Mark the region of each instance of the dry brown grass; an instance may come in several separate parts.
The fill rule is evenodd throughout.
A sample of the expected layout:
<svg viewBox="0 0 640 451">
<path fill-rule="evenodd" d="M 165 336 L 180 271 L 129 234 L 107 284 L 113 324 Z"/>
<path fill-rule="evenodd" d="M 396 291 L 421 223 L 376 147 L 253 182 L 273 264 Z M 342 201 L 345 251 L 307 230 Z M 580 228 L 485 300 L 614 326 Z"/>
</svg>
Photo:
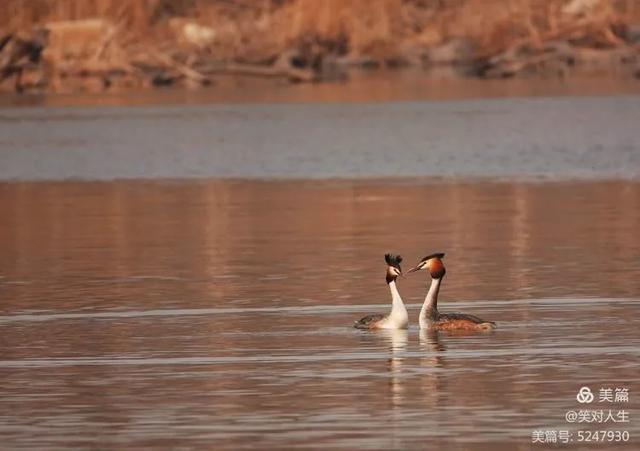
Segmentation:
<svg viewBox="0 0 640 451">
<path fill-rule="evenodd" d="M 572 0 L 4 0 L 0 11 L 0 38 L 14 31 L 25 31 L 47 24 L 52 33 L 43 57 L 57 74 L 104 74 L 123 73 L 129 78 L 158 67 L 190 80 L 202 78 L 193 69 L 228 64 L 249 63 L 251 71 L 256 72 L 254 65 L 279 67 L 282 60 L 297 68 L 316 71 L 323 66 L 325 57 L 344 57 L 351 62 L 371 62 L 389 64 L 450 60 L 432 58 L 433 48 L 453 40 L 476 52 L 467 52 L 462 59 L 484 61 L 507 50 L 521 46 L 530 49 L 533 56 L 544 50 L 545 43 L 556 40 L 570 43 L 575 48 L 633 47 L 624 41 L 626 26 L 640 24 L 640 0 L 594 0 L 598 5 L 580 14 L 568 14 L 564 9 Z M 186 35 L 187 27 L 209 33 L 209 39 L 199 42 Z M 107 19 L 95 21 L 64 23 L 85 19 Z"/>
<path fill-rule="evenodd" d="M 123 19 L 127 20 L 128 24 L 137 28 L 143 28 L 149 24 L 149 12 L 157 1 L 153 0 L 97 0 L 93 1 L 73 0 L 5 0 L 5 5 L 0 12 L 0 26 L 12 29 L 20 29 L 52 21 L 73 20 L 100 17 L 107 18 L 118 21 Z"/>
<path fill-rule="evenodd" d="M 145 35 L 157 35 L 165 30 L 170 17 L 190 17 L 219 31 L 216 50 L 226 57 L 236 56 L 258 59 L 269 53 L 276 54 L 300 40 L 312 38 L 327 43 L 343 43 L 351 54 L 377 56 L 392 53 L 407 40 L 430 46 L 454 37 L 470 38 L 480 48 L 491 52 L 523 39 L 537 42 L 567 26 L 567 20 L 584 21 L 590 18 L 568 18 L 560 12 L 569 0 L 270 0 L 4 0 L 4 6 L 0 11 L 0 28 L 13 30 L 26 28 L 52 21 L 71 20 L 101 17 L 125 25 L 126 29 Z M 604 0 L 598 10 L 591 13 L 598 21 L 640 22 L 640 0 Z"/>
</svg>

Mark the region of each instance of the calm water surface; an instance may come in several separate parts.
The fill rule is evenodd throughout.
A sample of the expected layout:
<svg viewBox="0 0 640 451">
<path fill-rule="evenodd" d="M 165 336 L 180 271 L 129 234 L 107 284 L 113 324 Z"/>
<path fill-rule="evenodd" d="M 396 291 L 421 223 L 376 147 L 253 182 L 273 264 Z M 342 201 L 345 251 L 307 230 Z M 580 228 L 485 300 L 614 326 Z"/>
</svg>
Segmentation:
<svg viewBox="0 0 640 451">
<path fill-rule="evenodd" d="M 613 408 L 630 410 L 630 423 L 606 424 L 606 429 L 629 430 L 632 443 L 616 446 L 597 444 L 587 449 L 637 449 L 640 432 L 638 360 L 640 356 L 640 182 L 593 181 L 540 183 L 444 182 L 404 179 L 311 182 L 203 181 L 182 182 L 0 183 L 0 447 L 7 449 L 265 448 L 412 449 L 510 450 L 546 449 L 530 443 L 533 430 L 569 430 L 577 441 L 577 430 L 600 430 L 602 425 L 566 423 L 565 412 L 585 408 L 575 400 L 580 386 L 629 388 L 631 403 Z M 382 255 L 388 251 L 404 254 L 407 267 L 428 252 L 445 251 L 448 271 L 441 294 L 441 310 L 463 310 L 498 322 L 499 328 L 490 334 L 422 334 L 413 326 L 408 331 L 369 333 L 350 328 L 356 318 L 390 309 Z M 399 281 L 414 324 L 426 289 L 421 273 Z"/>
<path fill-rule="evenodd" d="M 336 178 L 411 177 L 543 179 L 613 179 L 640 180 L 640 95 L 623 96 L 477 99 L 471 100 L 369 103 L 209 105 L 192 106 L 39 108 L 0 108 L 0 180 L 95 180 L 167 178 L 317 179 Z"/>
</svg>

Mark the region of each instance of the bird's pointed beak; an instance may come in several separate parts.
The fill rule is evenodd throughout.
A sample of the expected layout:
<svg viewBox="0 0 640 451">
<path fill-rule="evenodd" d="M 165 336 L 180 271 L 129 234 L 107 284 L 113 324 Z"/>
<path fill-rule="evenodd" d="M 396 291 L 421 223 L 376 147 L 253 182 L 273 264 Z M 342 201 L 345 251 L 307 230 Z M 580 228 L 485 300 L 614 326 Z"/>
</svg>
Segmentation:
<svg viewBox="0 0 640 451">
<path fill-rule="evenodd" d="M 408 274 L 409 274 L 417 271 L 422 268 L 418 267 L 420 266 L 415 266 L 417 267 L 414 267 L 410 269 L 405 273 Z"/>
</svg>

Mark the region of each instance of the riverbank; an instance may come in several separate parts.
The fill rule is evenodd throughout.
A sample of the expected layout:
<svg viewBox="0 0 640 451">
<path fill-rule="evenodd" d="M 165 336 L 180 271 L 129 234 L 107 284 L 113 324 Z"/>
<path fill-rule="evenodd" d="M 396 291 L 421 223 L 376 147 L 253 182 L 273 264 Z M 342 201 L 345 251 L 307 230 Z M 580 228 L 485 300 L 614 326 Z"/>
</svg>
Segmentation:
<svg viewBox="0 0 640 451">
<path fill-rule="evenodd" d="M 430 2 L 387 0 L 364 2 L 356 0 L 330 0 L 321 2 L 302 0 L 251 2 L 222 1 L 206 2 L 197 0 L 170 2 L 155 0 L 80 2 L 57 3 L 47 0 L 31 4 L 10 0 L 0 19 L 0 91 L 74 92 L 103 92 L 117 89 L 176 86 L 196 87 L 218 84 L 229 75 L 272 79 L 288 83 L 329 82 L 350 77 L 353 71 L 407 68 L 424 70 L 424 77 L 441 76 L 443 67 L 453 76 L 486 79 L 523 78 L 565 78 L 580 75 L 616 75 L 640 78 L 640 4 L 625 0 L 528 0 L 506 7 L 501 1 L 481 0 Z"/>
<path fill-rule="evenodd" d="M 640 80 L 627 76 L 596 76 L 584 77 L 574 76 L 567 78 L 549 77 L 497 79 L 466 78 L 453 75 L 446 68 L 431 77 L 425 77 L 425 71 L 419 68 L 405 68 L 397 70 L 352 70 L 348 79 L 327 81 L 320 83 L 298 83 L 292 84 L 282 80 L 239 76 L 220 77 L 216 84 L 195 89 L 179 86 L 168 87 L 161 89 L 112 88 L 106 91 L 54 92 L 27 91 L 22 93 L 0 92 L 0 107 L 124 106 L 156 106 L 226 104 L 373 103 L 382 102 L 427 101 L 536 97 L 595 97 L 640 95 Z"/>
</svg>

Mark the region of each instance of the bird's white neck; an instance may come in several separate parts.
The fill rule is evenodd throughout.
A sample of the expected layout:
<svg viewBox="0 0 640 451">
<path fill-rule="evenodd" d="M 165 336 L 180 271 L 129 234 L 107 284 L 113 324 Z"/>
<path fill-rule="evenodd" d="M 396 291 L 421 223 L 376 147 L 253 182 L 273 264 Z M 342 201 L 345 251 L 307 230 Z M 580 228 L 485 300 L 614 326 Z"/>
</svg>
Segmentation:
<svg viewBox="0 0 640 451">
<path fill-rule="evenodd" d="M 424 329 L 428 327 L 428 323 L 437 319 L 437 299 L 442 278 L 434 279 L 432 281 L 422 307 L 419 318 L 420 328 Z"/>
<path fill-rule="evenodd" d="M 390 321 L 398 328 L 404 328 L 408 323 L 408 313 L 398 290 L 396 284 L 395 280 L 388 283 L 392 298 L 392 308 L 391 312 L 389 316 Z"/>
</svg>

